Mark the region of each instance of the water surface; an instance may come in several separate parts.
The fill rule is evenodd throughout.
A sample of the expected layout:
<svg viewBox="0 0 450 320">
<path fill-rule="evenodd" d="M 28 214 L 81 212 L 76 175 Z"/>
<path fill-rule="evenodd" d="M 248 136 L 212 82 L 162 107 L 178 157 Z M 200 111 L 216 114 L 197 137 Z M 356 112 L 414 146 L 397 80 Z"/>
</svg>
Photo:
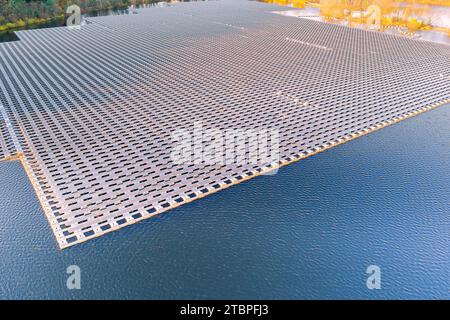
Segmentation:
<svg viewBox="0 0 450 320">
<path fill-rule="evenodd" d="M 281 169 L 277 175 L 259 177 L 176 209 L 162 215 L 63 251 L 59 250 L 31 186 L 19 162 L 0 163 L 0 298 L 51 299 L 93 298 L 200 299 L 304 299 L 357 298 L 362 299 L 449 298 L 450 242 L 450 143 L 450 106 L 444 106 L 357 139 Z M 377 264 L 382 270 L 382 290 L 369 290 L 366 286 L 366 267 Z M 66 267 L 77 264 L 81 269 L 81 290 L 67 290 L 66 285 Z"/>
</svg>

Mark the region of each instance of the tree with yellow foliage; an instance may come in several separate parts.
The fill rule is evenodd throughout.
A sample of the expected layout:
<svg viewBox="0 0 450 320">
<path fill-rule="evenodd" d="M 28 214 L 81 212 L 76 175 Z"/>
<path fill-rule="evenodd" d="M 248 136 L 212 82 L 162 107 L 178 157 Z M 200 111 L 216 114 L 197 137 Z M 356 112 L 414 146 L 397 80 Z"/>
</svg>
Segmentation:
<svg viewBox="0 0 450 320">
<path fill-rule="evenodd" d="M 344 19 L 345 17 L 345 11 L 344 13 L 345 5 L 345 0 L 320 0 L 320 14 L 327 20 L 340 19 Z"/>
<path fill-rule="evenodd" d="M 292 6 L 295 8 L 305 8 L 306 4 L 306 0 L 292 0 Z"/>
</svg>

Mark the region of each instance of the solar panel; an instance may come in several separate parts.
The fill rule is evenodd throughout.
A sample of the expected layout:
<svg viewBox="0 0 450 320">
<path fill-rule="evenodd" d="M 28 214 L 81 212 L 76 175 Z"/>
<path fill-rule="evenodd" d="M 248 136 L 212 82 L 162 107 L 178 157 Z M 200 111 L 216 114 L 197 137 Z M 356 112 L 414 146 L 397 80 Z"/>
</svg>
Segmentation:
<svg viewBox="0 0 450 320">
<path fill-rule="evenodd" d="M 64 248 L 142 220 L 370 132 L 450 101 L 450 50 L 448 46 L 309 20 L 272 14 L 273 6 L 249 1 L 213 1 L 139 10 L 139 14 L 90 18 L 89 23 L 78 29 L 56 28 L 18 32 L 19 42 L 0 44 L 0 99 L 3 121 L 0 127 L 0 156 L 17 153 L 31 180 L 60 247 Z M 237 163 L 174 162 L 171 157 L 174 147 L 173 132 L 192 132 L 198 123 L 208 130 L 256 130 L 260 132 L 277 131 L 277 162 Z"/>
</svg>

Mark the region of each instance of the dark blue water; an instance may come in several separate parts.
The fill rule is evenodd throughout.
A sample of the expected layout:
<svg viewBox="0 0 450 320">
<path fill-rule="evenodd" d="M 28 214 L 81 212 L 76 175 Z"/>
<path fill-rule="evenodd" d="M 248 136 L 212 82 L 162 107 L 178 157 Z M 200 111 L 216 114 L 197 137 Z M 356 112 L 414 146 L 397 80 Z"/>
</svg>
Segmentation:
<svg viewBox="0 0 450 320">
<path fill-rule="evenodd" d="M 449 298 L 450 276 L 450 106 L 445 106 L 368 135 L 281 169 L 277 175 L 261 177 L 220 192 L 157 217 L 63 251 L 59 250 L 29 182 L 19 163 L 12 162 L 0 164 L 0 298 L 7 298 L 226 298 L 260 298 L 277 299 L 312 298 Z M 366 267 L 373 264 L 378 265 L 382 271 L 381 290 L 369 290 L 366 286 Z M 66 289 L 66 267 L 74 264 L 81 268 L 81 290 L 73 291 Z"/>
</svg>

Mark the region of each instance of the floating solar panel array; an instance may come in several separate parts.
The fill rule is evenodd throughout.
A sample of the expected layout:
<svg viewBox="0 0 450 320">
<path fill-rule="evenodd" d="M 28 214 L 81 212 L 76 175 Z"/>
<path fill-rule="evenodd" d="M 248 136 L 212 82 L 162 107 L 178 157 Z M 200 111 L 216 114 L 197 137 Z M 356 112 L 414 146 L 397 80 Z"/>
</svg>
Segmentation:
<svg viewBox="0 0 450 320">
<path fill-rule="evenodd" d="M 20 41 L 0 44 L 0 156 L 18 154 L 30 178 L 61 248 L 87 240 L 141 220 L 369 132 L 450 101 L 450 47 L 442 45 L 270 13 L 279 7 L 248 1 L 215 1 L 177 4 L 173 6 L 140 10 L 138 14 L 92 18 L 78 29 L 56 28 L 18 32 Z M 190 130 L 200 121 L 205 128 L 247 130 L 278 130 L 280 159 L 276 163 L 224 165 L 204 163 L 175 163 L 170 156 L 174 144 L 172 133 L 180 129 Z"/>
</svg>

